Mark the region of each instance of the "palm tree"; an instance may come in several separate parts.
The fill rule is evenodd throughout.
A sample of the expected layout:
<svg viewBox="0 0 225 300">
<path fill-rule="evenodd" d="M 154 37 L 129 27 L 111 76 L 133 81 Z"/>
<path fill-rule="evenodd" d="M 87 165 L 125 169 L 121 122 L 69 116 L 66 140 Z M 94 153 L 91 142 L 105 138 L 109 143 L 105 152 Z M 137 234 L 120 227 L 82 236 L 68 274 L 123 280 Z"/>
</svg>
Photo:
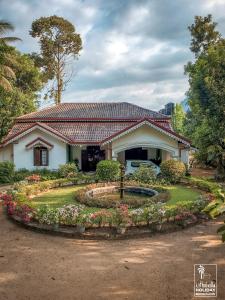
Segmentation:
<svg viewBox="0 0 225 300">
<path fill-rule="evenodd" d="M 12 87 L 10 82 L 9 79 L 15 79 L 15 74 L 11 66 L 14 62 L 12 57 L 10 54 L 4 53 L 3 54 L 2 58 L 3 62 L 0 66 L 0 86 L 4 88 L 4 89 L 8 91 L 12 90 Z M 20 40 L 20 39 L 16 37 L 12 37 L 4 36 L 6 32 L 14 30 L 14 28 L 12 24 L 6 21 L 0 20 L 0 45 L 6 46 L 8 43 Z"/>
</svg>

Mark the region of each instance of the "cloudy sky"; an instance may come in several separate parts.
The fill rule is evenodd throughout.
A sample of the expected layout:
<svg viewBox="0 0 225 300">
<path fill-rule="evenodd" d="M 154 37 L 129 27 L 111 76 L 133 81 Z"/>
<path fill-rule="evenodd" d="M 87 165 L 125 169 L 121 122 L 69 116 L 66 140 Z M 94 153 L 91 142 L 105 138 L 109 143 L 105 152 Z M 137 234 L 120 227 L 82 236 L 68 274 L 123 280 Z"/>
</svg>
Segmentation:
<svg viewBox="0 0 225 300">
<path fill-rule="evenodd" d="M 127 101 L 153 109 L 158 110 L 166 103 L 170 101 L 180 102 L 184 99 L 188 86 L 187 79 L 184 75 L 183 68 L 186 63 L 193 58 L 189 49 L 190 37 L 187 26 L 193 23 L 194 15 L 200 15 L 204 16 L 210 13 L 218 24 L 218 29 L 225 35 L 225 0 L 0 0 L 0 18 L 12 22 L 16 28 L 15 35 L 22 38 L 24 42 L 19 42 L 15 45 L 22 51 L 27 52 L 38 51 L 38 42 L 29 36 L 29 32 L 32 21 L 42 16 L 58 15 L 67 19 L 75 25 L 83 40 L 83 48 L 80 58 L 75 64 L 75 75 L 63 96 L 63 102 L 98 101 Z"/>
</svg>

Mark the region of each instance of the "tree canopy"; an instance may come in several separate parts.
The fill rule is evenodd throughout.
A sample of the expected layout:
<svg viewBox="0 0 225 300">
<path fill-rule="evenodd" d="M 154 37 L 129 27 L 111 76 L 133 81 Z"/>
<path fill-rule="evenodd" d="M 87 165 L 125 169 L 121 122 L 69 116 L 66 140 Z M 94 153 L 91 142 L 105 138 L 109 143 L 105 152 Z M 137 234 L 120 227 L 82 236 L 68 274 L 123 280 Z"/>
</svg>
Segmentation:
<svg viewBox="0 0 225 300">
<path fill-rule="evenodd" d="M 12 85 L 11 87 L 10 79 L 15 79 L 15 74 L 13 68 L 14 60 L 12 56 L 6 51 L 2 51 L 3 49 L 7 49 L 6 47 L 8 43 L 20 40 L 20 39 L 16 37 L 6 36 L 4 35 L 9 31 L 15 30 L 12 24 L 6 21 L 0 20 L 0 46 L 2 47 L 0 53 L 0 87 L 1 87 L 6 90 L 12 90 Z"/>
<path fill-rule="evenodd" d="M 184 134 L 184 129 L 185 113 L 182 107 L 182 105 L 177 103 L 178 104 L 175 104 L 174 110 L 172 114 L 172 124 L 173 128 L 176 132 L 180 134 Z"/>
<path fill-rule="evenodd" d="M 191 112 L 187 114 L 188 120 L 188 132 L 193 142 L 199 149 L 199 156 L 201 160 L 208 162 L 214 162 L 217 166 L 217 177 L 225 178 L 225 41 L 215 29 L 216 24 L 212 22 L 211 15 L 210 18 L 195 18 L 195 23 L 190 27 L 190 31 L 195 40 L 195 44 L 203 45 L 196 50 L 193 48 L 193 52 L 198 54 L 194 63 L 188 63 L 185 69 L 189 77 L 189 81 L 190 87 L 188 93 Z M 192 33 L 197 31 L 203 33 L 198 36 Z M 204 22 L 199 22 L 199 20 L 204 20 Z"/>
<path fill-rule="evenodd" d="M 0 87 L 0 141 L 7 133 L 13 122 L 15 118 L 23 114 L 31 112 L 37 109 L 38 105 L 38 93 L 43 86 L 42 75 L 39 69 L 35 65 L 33 60 L 26 54 L 22 54 L 13 47 L 5 45 L 0 45 L 0 57 L 4 56 L 5 52 L 13 58 L 13 68 L 15 76 L 13 78 L 9 78 L 9 82 L 12 88 L 10 90 Z M 0 62 L 0 68 L 1 66 L 1 60 Z"/>
<path fill-rule="evenodd" d="M 49 17 L 42 17 L 36 20 L 32 24 L 32 28 L 30 32 L 31 36 L 39 39 L 40 49 L 40 54 L 35 53 L 33 56 L 36 60 L 37 65 L 41 67 L 43 71 L 46 81 L 51 80 L 52 82 L 52 87 L 50 90 L 50 96 L 54 98 L 56 104 L 61 102 L 62 93 L 65 89 L 66 85 L 71 78 L 68 70 L 68 66 L 72 59 L 78 58 L 79 53 L 82 48 L 82 41 L 80 35 L 77 33 L 73 24 L 63 18 L 54 15 Z"/>
</svg>

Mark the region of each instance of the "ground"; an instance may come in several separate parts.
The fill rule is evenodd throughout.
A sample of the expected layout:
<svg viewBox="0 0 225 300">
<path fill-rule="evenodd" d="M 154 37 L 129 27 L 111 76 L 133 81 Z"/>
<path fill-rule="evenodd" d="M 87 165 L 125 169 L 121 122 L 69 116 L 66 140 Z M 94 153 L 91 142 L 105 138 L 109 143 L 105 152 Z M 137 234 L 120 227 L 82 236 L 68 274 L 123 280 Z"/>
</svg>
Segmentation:
<svg viewBox="0 0 225 300">
<path fill-rule="evenodd" d="M 221 223 L 222 218 L 181 231 L 167 234 L 157 235 L 147 238 L 118 241 L 99 241 L 77 240 L 42 234 L 29 231 L 14 224 L 0 210 L 0 226 L 1 230 L 0 249 L 0 300 L 24 300 L 28 299 L 37 300 L 41 299 L 50 300 L 91 300 L 100 299 L 163 300 L 167 299 L 176 300 L 194 299 L 193 294 L 193 263 L 218 263 L 218 299 L 224 299 L 225 291 L 224 279 L 225 273 L 225 245 L 221 243 L 220 238 L 215 231 Z"/>
</svg>

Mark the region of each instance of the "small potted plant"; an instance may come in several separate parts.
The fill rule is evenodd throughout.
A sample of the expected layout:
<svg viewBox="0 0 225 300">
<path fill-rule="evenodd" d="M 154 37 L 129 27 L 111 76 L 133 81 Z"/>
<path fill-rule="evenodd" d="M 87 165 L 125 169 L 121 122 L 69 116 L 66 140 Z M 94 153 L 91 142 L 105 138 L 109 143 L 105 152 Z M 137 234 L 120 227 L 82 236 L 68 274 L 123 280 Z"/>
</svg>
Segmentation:
<svg viewBox="0 0 225 300">
<path fill-rule="evenodd" d="M 77 219 L 77 231 L 82 234 L 83 233 L 85 232 L 85 226 L 87 223 L 88 216 L 84 214 L 80 214 Z"/>
<path fill-rule="evenodd" d="M 116 229 L 118 234 L 124 234 L 126 231 L 127 224 L 129 223 L 129 216 L 128 205 L 119 205 L 115 210 L 113 221 L 114 225 L 115 223 Z"/>
</svg>

